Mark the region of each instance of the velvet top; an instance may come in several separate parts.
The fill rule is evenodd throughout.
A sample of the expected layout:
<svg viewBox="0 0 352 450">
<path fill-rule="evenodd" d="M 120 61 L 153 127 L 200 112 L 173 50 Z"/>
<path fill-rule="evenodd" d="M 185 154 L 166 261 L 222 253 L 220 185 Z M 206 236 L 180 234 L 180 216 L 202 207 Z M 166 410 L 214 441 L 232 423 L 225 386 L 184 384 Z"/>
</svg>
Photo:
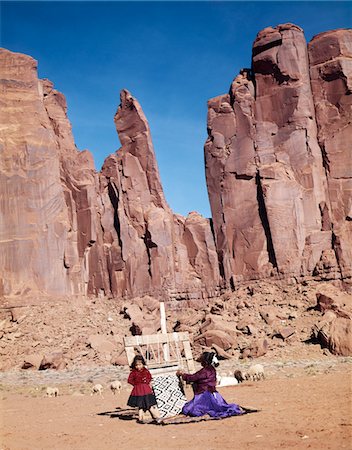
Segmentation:
<svg viewBox="0 0 352 450">
<path fill-rule="evenodd" d="M 192 382 L 193 390 L 195 395 L 200 394 L 206 391 L 212 392 L 216 392 L 216 369 L 212 366 L 208 366 L 201 369 L 194 374 L 183 374 L 182 377 L 186 382 Z"/>
<path fill-rule="evenodd" d="M 128 379 L 128 383 L 134 386 L 130 396 L 141 396 L 153 393 L 150 384 L 152 377 L 148 369 L 144 367 L 142 370 L 132 369 L 129 375 Z"/>
</svg>

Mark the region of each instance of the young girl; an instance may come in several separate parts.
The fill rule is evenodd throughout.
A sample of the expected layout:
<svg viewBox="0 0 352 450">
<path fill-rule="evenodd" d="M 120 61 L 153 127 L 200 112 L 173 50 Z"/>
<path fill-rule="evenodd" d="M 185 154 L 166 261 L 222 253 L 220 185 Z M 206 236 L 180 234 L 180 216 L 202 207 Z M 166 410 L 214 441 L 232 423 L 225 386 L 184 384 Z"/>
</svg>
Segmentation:
<svg viewBox="0 0 352 450">
<path fill-rule="evenodd" d="M 156 406 L 157 404 L 156 398 L 150 385 L 152 378 L 150 372 L 145 366 L 145 359 L 140 355 L 136 355 L 131 365 L 131 371 L 128 378 L 128 383 L 134 386 L 127 403 L 129 407 L 139 407 L 139 420 L 143 421 L 144 417 L 143 413 L 148 410 L 154 419 L 158 419 L 160 416 L 159 412 Z"/>
<path fill-rule="evenodd" d="M 228 404 L 216 389 L 216 371 L 214 367 L 219 365 L 218 361 L 214 352 L 204 352 L 201 356 L 200 361 L 203 368 L 194 374 L 193 375 L 178 371 L 177 375 L 187 382 L 192 382 L 192 385 L 194 393 L 194 398 L 185 404 L 182 410 L 183 414 L 191 416 L 202 416 L 207 414 L 213 417 L 225 417 L 242 414 L 245 412 L 238 404 Z"/>
</svg>

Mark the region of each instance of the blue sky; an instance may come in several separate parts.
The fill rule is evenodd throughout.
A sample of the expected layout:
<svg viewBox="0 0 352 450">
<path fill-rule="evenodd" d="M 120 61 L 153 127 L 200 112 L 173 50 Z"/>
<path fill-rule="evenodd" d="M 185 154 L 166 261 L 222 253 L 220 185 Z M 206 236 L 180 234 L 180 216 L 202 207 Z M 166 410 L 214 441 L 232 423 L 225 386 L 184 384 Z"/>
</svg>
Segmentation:
<svg viewBox="0 0 352 450">
<path fill-rule="evenodd" d="M 335 1 L 286 2 L 216 1 L 176 2 L 165 1 L 145 2 L 44 2 L 1 2 L 1 4 L 1 46 L 13 51 L 28 54 L 39 61 L 39 78 L 49 78 L 58 90 L 65 94 L 68 104 L 68 114 L 72 125 L 76 144 L 79 149 L 88 149 L 93 153 L 98 171 L 106 157 L 120 147 L 113 120 L 119 101 L 119 91 L 125 87 L 139 100 L 149 122 L 166 199 L 174 212 L 185 215 L 195 210 L 206 216 L 211 217 L 205 181 L 203 148 L 206 137 L 207 99 L 227 92 L 232 81 L 242 67 L 250 67 L 252 44 L 258 32 L 265 27 L 287 22 L 295 23 L 303 28 L 307 41 L 320 32 L 332 29 L 352 27 L 351 2 Z"/>
</svg>

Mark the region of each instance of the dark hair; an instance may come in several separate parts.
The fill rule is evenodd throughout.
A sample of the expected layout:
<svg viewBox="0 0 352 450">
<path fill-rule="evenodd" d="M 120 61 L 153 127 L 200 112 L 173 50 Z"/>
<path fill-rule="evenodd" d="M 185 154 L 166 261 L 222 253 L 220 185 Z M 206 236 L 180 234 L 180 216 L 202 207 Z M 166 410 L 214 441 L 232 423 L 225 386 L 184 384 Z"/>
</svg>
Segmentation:
<svg viewBox="0 0 352 450">
<path fill-rule="evenodd" d="M 130 367 L 132 368 L 130 369 L 134 369 L 136 368 L 136 364 L 138 361 L 142 363 L 144 367 L 145 365 L 145 361 L 142 355 L 136 355 L 134 358 L 132 363 Z"/>
<path fill-rule="evenodd" d="M 216 358 L 214 362 L 213 360 L 215 355 L 216 356 L 215 352 L 203 352 L 200 359 L 204 366 L 210 366 L 212 365 L 216 367 L 219 365 Z"/>
</svg>

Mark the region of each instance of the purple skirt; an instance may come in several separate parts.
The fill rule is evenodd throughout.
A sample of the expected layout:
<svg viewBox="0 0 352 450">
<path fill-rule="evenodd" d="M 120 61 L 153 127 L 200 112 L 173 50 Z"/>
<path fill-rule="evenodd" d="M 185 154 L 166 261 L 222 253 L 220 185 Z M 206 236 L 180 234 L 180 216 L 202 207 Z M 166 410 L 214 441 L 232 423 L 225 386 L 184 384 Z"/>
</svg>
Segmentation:
<svg viewBox="0 0 352 450">
<path fill-rule="evenodd" d="M 208 391 L 195 395 L 193 399 L 185 404 L 181 412 L 186 415 L 199 417 L 207 414 L 212 417 L 225 417 L 244 414 L 244 410 L 240 406 L 236 404 L 228 404 L 222 396 L 217 392 L 212 393 Z"/>
</svg>

